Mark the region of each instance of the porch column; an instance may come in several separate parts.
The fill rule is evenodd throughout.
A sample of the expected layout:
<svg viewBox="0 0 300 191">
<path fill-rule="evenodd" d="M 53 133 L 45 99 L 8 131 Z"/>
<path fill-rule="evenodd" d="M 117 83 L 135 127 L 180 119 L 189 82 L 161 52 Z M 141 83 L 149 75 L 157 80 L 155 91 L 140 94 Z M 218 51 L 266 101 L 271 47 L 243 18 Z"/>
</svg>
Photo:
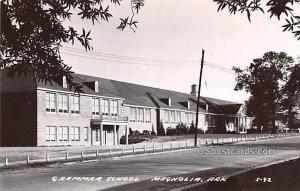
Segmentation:
<svg viewBox="0 0 300 191">
<path fill-rule="evenodd" d="M 104 141 L 103 130 L 103 125 L 101 122 L 100 127 L 100 145 L 104 145 L 103 139 Z"/>
<path fill-rule="evenodd" d="M 126 125 L 125 136 L 125 144 L 128 145 L 128 134 L 129 128 L 128 130 L 128 125 Z"/>
<path fill-rule="evenodd" d="M 237 134 L 238 130 L 238 117 L 233 118 L 236 120 L 234 120 L 235 122 L 235 130 Z"/>
<path fill-rule="evenodd" d="M 113 145 L 114 145 L 118 144 L 116 142 L 117 135 L 116 137 L 116 125 L 113 125 Z"/>
</svg>

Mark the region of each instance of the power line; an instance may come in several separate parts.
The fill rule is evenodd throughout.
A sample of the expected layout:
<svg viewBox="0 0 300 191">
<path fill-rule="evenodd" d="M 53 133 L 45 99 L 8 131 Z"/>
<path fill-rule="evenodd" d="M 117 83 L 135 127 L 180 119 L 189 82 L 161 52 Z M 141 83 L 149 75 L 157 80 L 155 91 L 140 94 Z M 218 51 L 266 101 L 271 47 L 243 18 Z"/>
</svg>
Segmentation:
<svg viewBox="0 0 300 191">
<path fill-rule="evenodd" d="M 197 64 L 183 65 L 182 63 L 181 65 L 177 64 L 154 64 L 138 63 L 125 61 L 115 60 L 108 59 L 98 58 L 91 57 L 85 56 L 74 54 L 63 52 L 62 53 L 64 54 L 74 56 L 90 59 L 98 60 L 103 61 L 113 62 L 120 63 L 128 64 L 139 65 L 144 65 L 161 66 L 193 66 L 197 65 L 198 66 Z"/>
<path fill-rule="evenodd" d="M 170 60 L 152 59 L 136 57 L 131 57 L 112 54 L 103 53 L 99 52 L 86 52 L 80 49 L 67 47 L 64 47 L 62 53 L 68 55 L 73 56 L 90 59 L 104 61 L 119 63 L 135 65 L 156 66 L 163 66 L 167 67 L 178 66 L 182 67 L 191 66 L 199 66 L 199 61 L 197 60 Z M 214 64 L 210 62 L 205 61 L 204 64 L 205 65 L 214 69 L 231 74 L 234 74 L 230 69 Z M 191 64 L 180 64 L 178 63 L 188 62 Z M 175 64 L 166 64 L 168 63 L 177 63 Z M 85 55 L 90 55 L 88 56 Z M 145 63 L 142 62 L 147 62 Z M 152 62 L 157 62 L 155 63 Z"/>
<path fill-rule="evenodd" d="M 100 56 L 110 58 L 114 58 L 127 60 L 138 61 L 153 62 L 172 63 L 176 62 L 183 63 L 199 63 L 199 60 L 172 60 L 154 59 L 148 58 L 134 57 L 124 56 L 112 54 L 110 54 L 99 52 L 93 51 L 95 52 L 87 52 L 80 49 L 68 47 L 62 47 L 63 50 L 68 51 L 74 52 L 91 55 L 96 56 Z"/>
</svg>

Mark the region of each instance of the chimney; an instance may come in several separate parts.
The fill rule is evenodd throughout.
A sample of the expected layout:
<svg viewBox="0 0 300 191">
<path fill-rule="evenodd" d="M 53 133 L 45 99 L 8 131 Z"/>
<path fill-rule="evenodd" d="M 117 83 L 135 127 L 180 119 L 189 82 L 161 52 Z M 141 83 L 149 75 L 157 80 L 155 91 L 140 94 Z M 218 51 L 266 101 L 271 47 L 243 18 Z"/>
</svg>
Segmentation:
<svg viewBox="0 0 300 191">
<path fill-rule="evenodd" d="M 99 86 L 98 81 L 95 81 L 95 83 L 94 87 L 95 85 L 94 90 L 95 92 L 99 92 Z"/>
<path fill-rule="evenodd" d="M 68 83 L 67 85 L 67 83 L 66 76 L 63 76 L 62 84 L 63 88 L 67 88 Z"/>
<path fill-rule="evenodd" d="M 195 84 L 194 83 L 191 87 L 191 95 L 195 96 L 196 98 L 197 96 L 197 92 L 196 88 L 197 90 L 197 85 Z"/>
</svg>

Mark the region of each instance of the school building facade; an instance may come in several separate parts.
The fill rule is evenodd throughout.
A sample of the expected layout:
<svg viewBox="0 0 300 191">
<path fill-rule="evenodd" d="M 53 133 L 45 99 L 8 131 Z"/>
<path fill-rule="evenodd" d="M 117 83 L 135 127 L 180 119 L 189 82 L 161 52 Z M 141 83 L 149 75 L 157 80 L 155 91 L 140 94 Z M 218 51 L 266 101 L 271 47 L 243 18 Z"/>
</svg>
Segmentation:
<svg viewBox="0 0 300 191">
<path fill-rule="evenodd" d="M 190 94 L 156 88 L 79 74 L 72 74 L 75 82 L 81 84 L 84 93 L 77 94 L 70 90 L 64 78 L 51 83 L 35 82 L 33 75 L 19 76 L 12 78 L 6 77 L 7 70 L 1 70 L 0 137 L 1 146 L 57 146 L 80 145 L 111 145 L 120 144 L 121 137 L 125 137 L 125 143 L 128 143 L 129 128 L 139 131 L 157 131 L 157 127 L 162 123 L 165 128 L 174 127 L 181 122 L 189 126 L 195 122 L 197 101 L 195 84 Z M 201 97 L 200 102 L 198 127 L 205 132 L 213 132 L 222 126 L 228 131 L 240 133 L 246 133 L 252 124 L 252 118 L 246 117 L 244 106 L 239 103 L 205 97 Z"/>
</svg>

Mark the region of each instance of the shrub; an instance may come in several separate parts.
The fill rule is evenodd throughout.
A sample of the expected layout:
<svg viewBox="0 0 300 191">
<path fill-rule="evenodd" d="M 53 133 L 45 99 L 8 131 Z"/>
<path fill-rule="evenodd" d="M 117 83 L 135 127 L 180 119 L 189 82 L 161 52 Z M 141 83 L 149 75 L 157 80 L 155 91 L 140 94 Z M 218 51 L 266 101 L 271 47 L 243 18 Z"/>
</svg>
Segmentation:
<svg viewBox="0 0 300 191">
<path fill-rule="evenodd" d="M 186 134 L 188 134 L 189 129 L 188 128 L 185 124 L 181 123 L 177 124 L 176 127 L 177 135 Z"/>
<path fill-rule="evenodd" d="M 151 131 L 151 135 L 156 135 L 155 131 Z"/>
<path fill-rule="evenodd" d="M 188 133 L 191 134 L 195 134 L 197 131 L 195 126 L 193 122 L 192 123 L 189 129 Z M 199 133 L 199 130 L 198 131 Z"/>
<path fill-rule="evenodd" d="M 133 132 L 131 128 L 129 128 L 129 135 L 133 135 Z"/>
<path fill-rule="evenodd" d="M 150 131 L 146 130 L 143 130 L 142 135 L 150 135 Z"/>
<path fill-rule="evenodd" d="M 157 129 L 157 135 L 162 136 L 166 135 L 165 134 L 165 129 L 164 129 L 162 121 L 161 120 L 159 127 Z"/>
<path fill-rule="evenodd" d="M 152 123 L 152 128 L 151 135 L 156 135 L 156 133 L 155 133 L 153 124 Z"/>
<path fill-rule="evenodd" d="M 138 130 L 134 130 L 136 131 L 133 131 L 132 135 L 135 136 L 137 136 L 141 134 Z"/>
<path fill-rule="evenodd" d="M 173 135 L 177 135 L 177 130 L 173 128 L 169 127 L 166 129 L 166 135 L 173 136 Z"/>
</svg>

